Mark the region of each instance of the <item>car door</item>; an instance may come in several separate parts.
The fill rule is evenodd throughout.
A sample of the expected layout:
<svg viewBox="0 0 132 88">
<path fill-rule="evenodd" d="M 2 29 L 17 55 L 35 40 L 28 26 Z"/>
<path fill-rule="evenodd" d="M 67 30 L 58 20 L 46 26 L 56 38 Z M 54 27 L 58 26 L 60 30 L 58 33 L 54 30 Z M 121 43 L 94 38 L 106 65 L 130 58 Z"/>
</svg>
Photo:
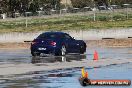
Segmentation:
<svg viewBox="0 0 132 88">
<path fill-rule="evenodd" d="M 66 47 L 68 53 L 78 53 L 79 49 L 79 45 L 78 41 L 77 41 L 73 38 L 67 34 L 65 34 L 63 38 L 64 38 L 64 40 Z"/>
</svg>

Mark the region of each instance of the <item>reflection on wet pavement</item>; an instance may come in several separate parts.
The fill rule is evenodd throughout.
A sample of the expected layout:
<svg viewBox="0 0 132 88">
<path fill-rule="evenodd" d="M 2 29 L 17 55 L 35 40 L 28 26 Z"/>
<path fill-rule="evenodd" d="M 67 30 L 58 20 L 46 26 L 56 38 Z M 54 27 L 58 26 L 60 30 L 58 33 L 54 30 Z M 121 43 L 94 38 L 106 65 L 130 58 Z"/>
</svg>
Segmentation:
<svg viewBox="0 0 132 88">
<path fill-rule="evenodd" d="M 0 52 L 0 64 L 3 63 L 15 63 L 13 64 L 19 63 L 17 64 L 22 63 L 42 63 L 40 62 L 45 63 L 59 61 L 59 62 L 63 62 L 66 61 L 64 60 L 69 61 L 67 60 L 72 61 L 72 59 L 79 60 L 79 58 L 86 59 L 93 59 L 93 54 L 95 50 L 99 53 L 99 58 L 102 58 L 107 59 L 105 58 L 114 59 L 126 59 L 126 58 L 128 59 L 132 57 L 132 48 L 98 48 L 94 47 L 96 48 L 87 48 L 87 53 L 86 51 L 84 58 L 83 56 L 75 55 L 68 55 L 65 57 L 46 57 L 38 58 L 38 61 L 37 58 L 32 58 L 30 52 L 30 50 L 29 49 L 25 49 L 11 50 L 5 49 L 7 50 L 1 49 Z M 68 59 L 65 59 L 66 58 Z"/>
<path fill-rule="evenodd" d="M 48 63 L 61 62 L 70 62 L 74 60 L 79 61 L 83 60 L 81 59 L 86 59 L 86 55 L 67 55 L 65 56 L 57 56 L 43 57 L 32 57 L 32 59 L 31 63 L 35 64 L 36 63 Z"/>
</svg>

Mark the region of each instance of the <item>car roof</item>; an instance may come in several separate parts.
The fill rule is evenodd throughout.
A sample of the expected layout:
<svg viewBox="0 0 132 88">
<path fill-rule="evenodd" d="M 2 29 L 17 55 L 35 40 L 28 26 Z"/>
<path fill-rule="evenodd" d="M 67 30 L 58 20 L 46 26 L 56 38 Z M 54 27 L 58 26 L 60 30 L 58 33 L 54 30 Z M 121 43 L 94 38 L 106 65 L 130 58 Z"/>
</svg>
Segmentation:
<svg viewBox="0 0 132 88">
<path fill-rule="evenodd" d="M 45 32 L 43 33 L 41 34 L 66 34 L 68 33 L 60 32 Z"/>
</svg>

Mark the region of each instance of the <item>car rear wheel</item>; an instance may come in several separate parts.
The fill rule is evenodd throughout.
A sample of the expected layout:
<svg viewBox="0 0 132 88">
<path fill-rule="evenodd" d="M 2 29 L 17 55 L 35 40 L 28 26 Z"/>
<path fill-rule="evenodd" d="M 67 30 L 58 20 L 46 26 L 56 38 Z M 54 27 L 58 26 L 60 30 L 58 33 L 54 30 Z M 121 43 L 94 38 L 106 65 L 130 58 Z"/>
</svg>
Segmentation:
<svg viewBox="0 0 132 88">
<path fill-rule="evenodd" d="M 40 53 L 32 52 L 31 51 L 32 56 L 40 56 Z"/>
<path fill-rule="evenodd" d="M 61 55 L 64 56 L 66 55 L 66 47 L 63 45 L 61 49 Z"/>
</svg>

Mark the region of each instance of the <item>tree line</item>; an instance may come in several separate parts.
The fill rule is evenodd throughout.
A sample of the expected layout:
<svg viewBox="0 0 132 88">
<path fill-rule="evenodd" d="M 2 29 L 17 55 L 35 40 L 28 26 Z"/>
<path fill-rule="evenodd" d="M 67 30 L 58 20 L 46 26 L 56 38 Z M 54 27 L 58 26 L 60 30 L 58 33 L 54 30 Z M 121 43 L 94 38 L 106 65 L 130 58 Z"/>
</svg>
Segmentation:
<svg viewBox="0 0 132 88">
<path fill-rule="evenodd" d="M 28 11 L 34 13 L 36 13 L 36 11 L 43 10 L 47 10 L 49 11 L 51 9 L 60 9 L 66 5 L 62 5 L 61 2 L 60 4 L 61 0 L 0 0 L 0 14 L 5 13 L 9 15 L 9 16 L 13 16 L 14 11 L 15 12 L 20 12 L 18 13 L 22 14 Z M 107 6 L 111 4 L 121 5 L 125 3 L 129 3 L 132 4 L 132 0 L 71 0 L 71 3 L 73 7 L 82 8 L 88 6 L 94 6 L 105 5 Z"/>
<path fill-rule="evenodd" d="M 17 12 L 21 14 L 25 14 L 23 13 L 28 12 L 36 13 L 36 11 L 43 10 L 48 10 L 53 8 L 57 9 L 61 8 L 59 7 L 60 5 L 60 0 L 0 0 L 0 14 L 5 13 L 9 16 L 12 16 L 13 18 L 13 13 L 17 13 Z"/>
<path fill-rule="evenodd" d="M 118 5 L 123 7 L 123 4 L 129 3 L 127 4 L 132 4 L 132 0 L 70 0 L 72 1 L 72 5 L 75 7 L 80 7 L 80 8 L 88 6 L 102 6 L 107 5 L 105 6 L 114 5 Z"/>
</svg>

